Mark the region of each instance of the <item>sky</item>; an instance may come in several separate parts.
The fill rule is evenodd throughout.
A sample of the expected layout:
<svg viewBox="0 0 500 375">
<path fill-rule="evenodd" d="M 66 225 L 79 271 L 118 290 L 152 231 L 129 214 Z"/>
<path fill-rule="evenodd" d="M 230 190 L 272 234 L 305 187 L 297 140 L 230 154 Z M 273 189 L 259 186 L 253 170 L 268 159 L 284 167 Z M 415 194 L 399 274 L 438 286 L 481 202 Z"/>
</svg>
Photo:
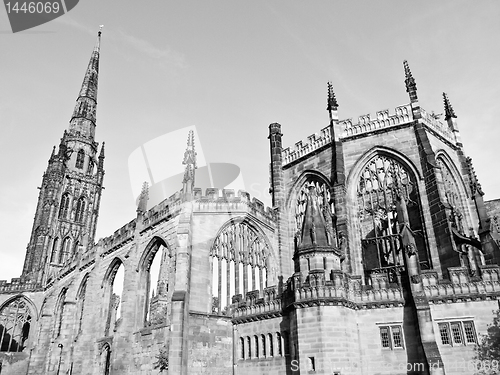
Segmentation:
<svg viewBox="0 0 500 375">
<path fill-rule="evenodd" d="M 500 2 L 487 0 L 479 2 L 455 0 L 429 1 L 250 1 L 149 1 L 85 0 L 65 15 L 36 28 L 12 34 L 5 10 L 0 9 L 0 188 L 0 279 L 19 277 L 31 231 L 41 179 L 51 152 L 67 128 L 100 25 L 104 25 L 102 36 L 97 115 L 96 142 L 106 141 L 105 179 L 96 238 L 107 236 L 137 216 L 133 192 L 141 187 L 129 172 L 129 159 L 135 150 L 165 135 L 196 129 L 197 149 L 209 163 L 229 163 L 238 167 L 242 183 L 249 194 L 270 206 L 268 124 L 281 123 L 284 146 L 290 146 L 329 125 L 326 107 L 327 81 L 332 81 L 339 104 L 340 120 L 388 109 L 393 113 L 395 107 L 409 102 L 404 83 L 403 59 L 408 61 L 417 85 L 420 104 L 427 112 L 443 113 L 442 92 L 447 92 L 456 113 L 466 155 L 471 156 L 487 199 L 500 199 L 500 180 L 494 172 L 500 131 L 497 115 L 500 111 Z M 165 166 L 181 166 L 184 151 L 179 151 L 177 158 L 173 152 L 163 162 Z M 186 143 L 181 141 L 170 142 L 172 148 L 183 150 Z"/>
</svg>

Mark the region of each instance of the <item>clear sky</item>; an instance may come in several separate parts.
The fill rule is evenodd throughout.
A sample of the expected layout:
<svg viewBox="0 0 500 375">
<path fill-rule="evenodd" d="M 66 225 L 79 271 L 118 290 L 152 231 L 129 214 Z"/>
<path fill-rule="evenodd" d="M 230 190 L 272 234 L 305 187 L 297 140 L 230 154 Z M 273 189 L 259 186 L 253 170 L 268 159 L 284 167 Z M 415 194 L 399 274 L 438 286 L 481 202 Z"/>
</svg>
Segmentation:
<svg viewBox="0 0 500 375">
<path fill-rule="evenodd" d="M 339 104 L 340 120 L 389 108 L 392 114 L 395 107 L 409 102 L 405 88 L 402 61 L 407 59 L 417 84 L 420 103 L 427 111 L 443 112 L 442 91 L 447 92 L 457 115 L 466 153 L 473 158 L 478 176 L 488 199 L 500 198 L 500 180 L 495 172 L 500 138 L 500 126 L 497 115 L 500 111 L 500 1 L 320 1 L 150 1 L 82 0 L 72 11 L 56 20 L 25 32 L 11 34 L 5 10 L 0 9 L 0 210 L 0 279 L 19 277 L 31 229 L 41 179 L 53 146 L 57 144 L 68 124 L 100 24 L 104 25 L 101 48 L 96 140 L 106 142 L 105 183 L 98 226 L 97 238 L 107 236 L 136 216 L 128 168 L 128 157 L 140 146 L 165 134 L 194 125 L 206 160 L 239 165 L 247 191 L 269 205 L 269 161 L 268 124 L 281 122 L 285 145 L 291 145 L 328 125 L 326 106 L 326 82 L 331 79 Z M 182 162 L 183 155 L 181 151 L 177 157 L 165 161 L 165 165 Z"/>
</svg>

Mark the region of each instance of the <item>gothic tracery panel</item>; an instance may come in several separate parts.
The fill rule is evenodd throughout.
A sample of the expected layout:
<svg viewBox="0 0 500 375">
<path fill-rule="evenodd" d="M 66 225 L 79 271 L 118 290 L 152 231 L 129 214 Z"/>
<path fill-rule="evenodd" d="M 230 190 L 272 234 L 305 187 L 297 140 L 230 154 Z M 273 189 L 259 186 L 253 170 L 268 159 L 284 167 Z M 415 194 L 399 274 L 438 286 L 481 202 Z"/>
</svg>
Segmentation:
<svg viewBox="0 0 500 375">
<path fill-rule="evenodd" d="M 16 298 L 3 307 L 0 313 L 0 352 L 22 352 L 25 348 L 25 344 L 28 338 L 30 327 L 32 320 L 32 314 L 27 302 L 22 298 Z"/>
<path fill-rule="evenodd" d="M 399 195 L 403 196 L 407 202 L 410 226 L 416 235 L 416 239 L 421 264 L 424 268 L 428 267 L 428 255 L 425 243 L 420 209 L 420 205 L 415 178 L 402 164 L 391 158 L 381 155 L 377 155 L 366 164 L 359 178 L 357 188 L 358 213 L 363 255 L 363 263 L 368 283 L 371 275 L 375 273 L 381 273 L 387 275 L 389 282 L 398 282 L 398 275 L 403 266 L 403 256 L 401 252 L 402 248 L 398 222 L 396 201 Z"/>
<path fill-rule="evenodd" d="M 213 286 L 212 290 L 214 302 L 212 308 L 213 312 L 222 313 L 231 303 L 231 299 L 234 295 L 246 293 L 253 290 L 263 290 L 267 285 L 269 254 L 270 250 L 266 241 L 259 233 L 244 222 L 235 223 L 233 222 L 224 229 L 214 241 L 211 251 L 213 269 L 212 280 Z"/>
</svg>

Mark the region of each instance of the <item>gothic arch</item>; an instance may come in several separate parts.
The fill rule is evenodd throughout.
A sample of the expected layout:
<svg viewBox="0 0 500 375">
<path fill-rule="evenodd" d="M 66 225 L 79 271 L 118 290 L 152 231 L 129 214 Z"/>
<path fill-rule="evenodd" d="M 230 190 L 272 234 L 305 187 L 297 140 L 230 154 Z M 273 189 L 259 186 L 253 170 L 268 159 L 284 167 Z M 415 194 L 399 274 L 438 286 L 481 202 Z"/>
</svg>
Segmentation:
<svg viewBox="0 0 500 375">
<path fill-rule="evenodd" d="M 171 256 L 171 250 L 164 238 L 160 236 L 154 236 L 148 243 L 145 248 L 141 255 L 141 256 L 137 265 L 136 272 L 140 272 L 139 271 L 149 267 L 156 254 L 159 249 L 160 245 L 164 246 L 168 251 Z"/>
<path fill-rule="evenodd" d="M 137 323 L 140 326 L 158 326 L 166 323 L 170 308 L 169 302 L 173 290 L 174 272 L 174 264 L 173 253 L 165 240 L 159 236 L 154 236 L 149 242 L 143 251 L 136 270 L 139 274 L 137 300 L 138 306 L 142 307 Z M 152 294 L 156 291 L 156 295 Z M 159 272 L 155 274 L 152 272 Z"/>
<path fill-rule="evenodd" d="M 35 305 L 30 299 L 23 295 L 19 294 L 8 299 L 0 306 L 0 351 L 5 352 L 22 352 L 30 341 L 30 333 L 35 331 L 33 328 L 38 319 L 38 313 Z"/>
<path fill-rule="evenodd" d="M 401 241 L 399 229 L 397 209 L 397 196 L 402 193 L 406 198 L 411 229 L 417 234 L 415 238 L 422 268 L 430 268 L 430 257 L 423 217 L 421 197 L 422 191 L 422 177 L 415 165 L 405 156 L 394 150 L 377 146 L 365 153 L 354 165 L 347 178 L 347 210 L 349 234 L 349 263 L 355 274 L 364 275 L 366 283 L 371 283 L 376 275 L 385 275 L 389 282 L 400 282 L 400 273 L 404 267 L 404 261 L 401 250 Z"/>
<path fill-rule="evenodd" d="M 285 207 L 291 208 L 292 204 L 296 198 L 299 189 L 309 180 L 317 180 L 322 182 L 330 186 L 330 179 L 325 176 L 325 175 L 318 171 L 312 170 L 305 170 L 295 181 L 291 187 L 289 191 L 288 195 L 285 201 Z"/>
<path fill-rule="evenodd" d="M 59 337 L 61 331 L 64 315 L 64 306 L 66 301 L 68 288 L 64 287 L 59 294 L 57 298 L 56 303 L 54 307 L 54 326 L 53 337 L 55 338 Z"/>
<path fill-rule="evenodd" d="M 117 272 L 121 264 L 122 265 L 124 266 L 124 263 L 120 257 L 116 256 L 111 262 L 106 271 L 104 275 L 101 287 L 102 289 L 107 284 L 112 283 Z"/>
<path fill-rule="evenodd" d="M 275 262 L 269 241 L 263 230 L 248 217 L 239 217 L 228 220 L 219 230 L 210 245 L 210 257 L 212 273 L 212 292 L 213 296 L 212 313 L 223 313 L 232 302 L 231 298 L 235 295 L 246 293 L 253 290 L 263 290 L 266 286 L 273 266 Z"/>
</svg>

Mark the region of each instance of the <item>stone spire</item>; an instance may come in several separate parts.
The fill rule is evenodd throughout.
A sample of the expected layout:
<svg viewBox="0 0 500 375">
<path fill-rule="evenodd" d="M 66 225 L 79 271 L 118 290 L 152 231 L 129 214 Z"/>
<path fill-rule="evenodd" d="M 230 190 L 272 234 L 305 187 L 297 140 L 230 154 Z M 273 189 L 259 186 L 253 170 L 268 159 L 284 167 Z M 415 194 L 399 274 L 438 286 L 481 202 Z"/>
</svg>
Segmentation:
<svg viewBox="0 0 500 375">
<path fill-rule="evenodd" d="M 409 67 L 407 60 L 404 60 L 403 65 L 404 65 L 405 75 L 405 80 L 406 90 L 409 94 L 410 98 L 411 103 L 419 101 L 418 100 L 417 95 L 417 88 L 416 84 Z"/>
<path fill-rule="evenodd" d="M 330 119 L 330 121 L 337 119 L 338 119 L 337 112 L 338 107 L 338 103 L 333 90 L 333 86 L 331 82 L 327 82 L 328 91 L 327 104 L 327 109 L 329 113 Z"/>
<path fill-rule="evenodd" d="M 193 190 L 195 181 L 195 169 L 197 168 L 196 161 L 196 155 L 194 141 L 194 131 L 191 130 L 188 135 L 187 146 L 184 156 L 183 165 L 186 165 L 185 171 L 183 179 L 183 193 L 187 196 L 191 194 Z"/>
<path fill-rule="evenodd" d="M 98 84 L 99 60 L 101 35 L 102 25 L 98 33 L 98 38 L 90 59 L 76 103 L 69 125 L 69 133 L 74 136 L 81 136 L 93 140 L 95 135 L 96 119 L 97 96 Z"/>
</svg>

